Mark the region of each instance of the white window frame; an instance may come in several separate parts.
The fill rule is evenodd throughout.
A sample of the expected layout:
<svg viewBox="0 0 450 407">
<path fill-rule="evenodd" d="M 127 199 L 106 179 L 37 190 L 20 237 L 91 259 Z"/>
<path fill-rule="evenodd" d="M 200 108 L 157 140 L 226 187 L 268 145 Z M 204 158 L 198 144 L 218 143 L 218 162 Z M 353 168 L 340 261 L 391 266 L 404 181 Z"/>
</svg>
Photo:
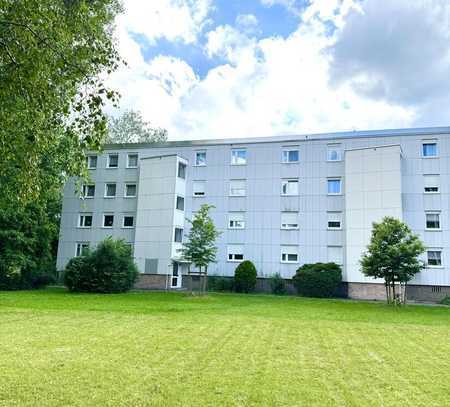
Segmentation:
<svg viewBox="0 0 450 407">
<path fill-rule="evenodd" d="M 92 212 L 89 212 L 85 213 L 79 213 L 77 227 L 80 228 L 84 229 L 88 229 L 92 228 L 93 222 L 93 214 Z M 91 217 L 91 226 L 87 226 L 85 225 L 86 221 L 86 217 L 90 217 L 89 216 Z"/>
<path fill-rule="evenodd" d="M 176 211 L 177 210 L 183 212 L 184 212 L 185 208 L 185 197 L 181 195 L 176 195 L 175 204 Z M 183 209 L 179 209 L 178 206 L 178 200 L 179 198 L 183 200 Z"/>
<path fill-rule="evenodd" d="M 342 161 L 342 144 L 336 143 L 329 143 L 331 144 L 327 144 L 327 161 L 330 162 L 338 162 Z M 336 151 L 337 153 L 337 159 L 331 159 L 331 153 L 332 151 Z"/>
<path fill-rule="evenodd" d="M 343 221 L 342 216 L 343 216 L 342 212 L 338 211 L 328 211 L 327 214 L 327 229 L 330 230 L 342 230 L 342 225 Z M 338 227 L 333 227 L 328 224 L 331 222 L 336 222 L 339 221 L 340 226 Z M 333 216 L 333 215 L 337 215 L 338 216 Z"/>
<path fill-rule="evenodd" d="M 442 248 L 427 248 L 426 251 L 426 267 L 429 268 L 436 268 L 441 269 L 439 268 L 444 268 L 443 252 Z M 431 252 L 440 252 L 440 258 L 441 264 L 439 265 L 430 265 L 429 262 L 429 257 L 428 253 Z"/>
<path fill-rule="evenodd" d="M 206 196 L 206 181 L 202 180 L 195 180 L 197 181 L 193 181 L 193 197 L 202 197 Z M 195 187 L 196 183 L 198 185 L 203 185 L 203 192 L 196 190 Z"/>
<path fill-rule="evenodd" d="M 128 214 L 124 214 L 122 218 L 122 228 L 128 229 L 132 229 L 135 228 L 135 216 L 133 215 Z M 129 218 L 129 217 L 133 218 L 133 226 L 126 226 L 125 223 L 125 218 Z"/>
<path fill-rule="evenodd" d="M 228 245 L 227 246 L 227 262 L 237 262 L 239 263 L 245 260 L 244 250 L 244 246 L 241 244 L 230 244 Z M 242 259 L 236 259 L 236 256 L 242 256 Z M 242 250 L 236 250 L 240 248 Z"/>
<path fill-rule="evenodd" d="M 95 184 L 84 184 L 82 185 L 82 189 L 81 198 L 84 199 L 91 199 L 95 198 Z M 87 195 L 86 193 L 89 189 L 89 187 L 93 187 L 94 194 L 92 195 Z"/>
<path fill-rule="evenodd" d="M 90 170 L 96 169 L 98 165 L 98 155 L 87 155 L 87 168 Z M 91 164 L 91 160 L 92 158 L 96 158 L 96 162 L 95 166 L 92 166 Z"/>
<path fill-rule="evenodd" d="M 109 183 L 105 183 L 104 198 L 111 199 L 116 198 L 117 194 L 117 183 L 112 183 L 113 182 Z M 108 185 L 115 185 L 115 195 L 107 195 L 108 187 Z"/>
<path fill-rule="evenodd" d="M 423 178 L 424 182 L 424 191 L 423 189 L 424 194 L 440 194 L 440 175 L 438 174 L 424 174 Z M 437 190 L 435 191 L 426 191 L 426 188 L 437 188 Z M 429 180 L 433 179 L 433 178 L 437 179 L 437 182 L 430 182 Z"/>
<path fill-rule="evenodd" d="M 137 184 L 135 183 L 127 183 L 125 184 L 124 193 L 124 198 L 136 198 L 137 196 Z M 129 195 L 127 194 L 129 185 L 130 186 L 135 186 L 135 195 Z"/>
<path fill-rule="evenodd" d="M 297 230 L 299 229 L 298 212 L 294 211 L 284 211 L 282 212 L 281 213 L 281 221 L 280 228 L 283 230 Z M 284 222 L 283 221 L 283 214 L 285 214 L 287 216 L 291 214 L 296 217 L 296 223 Z"/>
<path fill-rule="evenodd" d="M 111 153 L 109 154 L 108 155 L 107 164 L 107 168 L 110 169 L 115 169 L 119 168 L 119 154 L 117 153 Z M 113 156 L 117 156 L 117 166 L 111 166 L 111 157 Z"/>
<path fill-rule="evenodd" d="M 298 196 L 299 194 L 299 179 L 297 178 L 290 178 L 288 179 L 282 179 L 281 182 L 281 195 L 284 196 Z M 289 184 L 295 184 L 297 187 L 297 191 L 294 193 L 290 193 L 288 192 L 289 188 Z M 283 193 L 283 190 L 285 185 L 287 186 L 286 191 L 286 193 Z"/>
<path fill-rule="evenodd" d="M 198 150 L 196 151 L 195 152 L 195 165 L 193 166 L 202 167 L 207 165 L 207 151 L 205 150 Z M 205 158 L 204 163 L 199 163 L 198 158 L 198 156 L 203 153 Z"/>
<path fill-rule="evenodd" d="M 280 250 L 280 263 L 287 264 L 298 264 L 299 262 L 299 250 L 298 246 L 290 245 L 281 245 Z M 291 255 L 296 255 L 296 260 L 289 260 L 289 256 L 293 256 Z"/>
<path fill-rule="evenodd" d="M 342 195 L 342 179 L 337 177 L 333 177 L 331 178 L 327 178 L 327 195 L 333 196 L 337 196 Z M 332 181 L 339 181 L 339 192 L 335 193 L 336 192 L 329 192 L 329 182 L 331 182 Z"/>
<path fill-rule="evenodd" d="M 425 214 L 425 230 L 428 231 L 441 231 L 442 229 L 442 223 L 441 216 L 441 212 L 437 211 L 426 211 Z M 429 228 L 428 225 L 427 215 L 437 215 L 438 217 L 439 227 L 437 228 Z"/>
<path fill-rule="evenodd" d="M 126 168 L 130 168 L 128 169 L 134 168 L 138 168 L 139 156 L 139 154 L 137 153 L 128 153 L 127 156 L 127 164 Z M 136 165 L 134 166 L 130 165 L 130 156 L 136 156 Z"/>
<path fill-rule="evenodd" d="M 436 139 L 433 139 L 429 140 L 422 140 L 421 147 L 421 154 L 422 158 L 431 159 L 439 157 L 439 149 L 438 142 Z M 436 155 L 425 155 L 424 152 L 424 146 L 427 145 L 432 145 L 430 144 L 435 144 L 436 146 Z"/>
<path fill-rule="evenodd" d="M 236 166 L 242 165 L 246 165 L 247 163 L 247 149 L 245 148 L 232 148 L 231 151 L 231 165 L 238 165 Z M 242 152 L 242 150 L 245 154 L 245 158 L 243 163 L 238 162 L 239 156 L 238 157 L 239 152 Z"/>
<path fill-rule="evenodd" d="M 173 241 L 175 243 L 182 243 L 183 241 L 184 230 L 183 227 L 179 226 L 175 226 L 174 228 Z M 176 240 L 177 234 L 177 230 L 181 230 L 181 240 L 179 241 Z"/>
<path fill-rule="evenodd" d="M 240 230 L 245 229 L 245 212 L 230 212 L 228 215 L 228 229 L 236 230 Z"/>
<path fill-rule="evenodd" d="M 115 221 L 115 217 L 114 213 L 105 213 L 103 214 L 102 223 L 102 228 L 109 229 L 115 228 L 114 227 Z M 113 222 L 112 226 L 105 226 L 105 220 L 106 216 L 112 216 L 113 218 Z"/>
<path fill-rule="evenodd" d="M 298 164 L 300 161 L 300 154 L 299 147 L 297 146 L 292 146 L 290 147 L 283 147 L 282 149 L 282 153 L 281 162 L 284 164 Z M 297 152 L 297 160 L 290 160 L 289 157 L 289 153 L 291 152 Z"/>
<path fill-rule="evenodd" d="M 338 265 L 342 266 L 344 263 L 344 253 L 343 246 L 334 245 L 330 245 L 328 246 L 327 247 L 327 260 L 328 262 L 332 262 Z M 329 253 L 330 249 L 339 249 L 340 251 L 339 255 L 340 259 L 337 263 L 337 261 L 332 261 L 334 260 L 329 258 L 333 256 L 330 256 Z"/>
<path fill-rule="evenodd" d="M 229 196 L 232 197 L 245 197 L 247 193 L 247 183 L 246 179 L 232 179 L 231 181 L 230 179 L 229 190 Z M 233 189 L 233 182 L 242 182 L 244 186 L 240 188 L 234 187 Z M 231 192 L 234 190 L 243 190 L 243 194 L 236 194 Z"/>
<path fill-rule="evenodd" d="M 83 255 L 83 246 L 88 250 L 89 250 L 90 244 L 89 242 L 77 242 L 75 246 L 75 257 L 79 257 Z"/>
<path fill-rule="evenodd" d="M 187 174 L 187 165 L 186 163 L 182 161 L 178 161 L 177 168 L 177 178 L 184 180 L 186 180 Z M 181 168 L 185 168 L 182 170 L 181 172 Z"/>
</svg>

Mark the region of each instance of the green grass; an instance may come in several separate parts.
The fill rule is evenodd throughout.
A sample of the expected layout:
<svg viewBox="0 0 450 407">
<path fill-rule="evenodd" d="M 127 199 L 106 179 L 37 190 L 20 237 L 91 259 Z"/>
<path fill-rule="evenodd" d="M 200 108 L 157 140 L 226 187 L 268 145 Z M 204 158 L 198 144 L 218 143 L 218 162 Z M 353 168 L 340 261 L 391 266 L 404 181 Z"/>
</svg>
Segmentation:
<svg viewBox="0 0 450 407">
<path fill-rule="evenodd" d="M 0 406 L 270 406 L 398 406 L 450 406 L 450 308 L 411 306 L 395 309 L 383 304 L 332 300 L 319 300 L 258 295 L 209 295 L 203 298 L 186 296 L 180 293 L 133 293 L 117 295 L 69 294 L 61 289 L 30 292 L 0 292 Z"/>
</svg>

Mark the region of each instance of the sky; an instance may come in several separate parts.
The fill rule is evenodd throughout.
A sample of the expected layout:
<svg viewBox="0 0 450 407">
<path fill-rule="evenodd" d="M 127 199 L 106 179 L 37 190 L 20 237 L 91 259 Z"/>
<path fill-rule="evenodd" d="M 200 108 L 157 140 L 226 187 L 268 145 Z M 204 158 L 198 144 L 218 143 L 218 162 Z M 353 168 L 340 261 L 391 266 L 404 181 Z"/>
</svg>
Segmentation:
<svg viewBox="0 0 450 407">
<path fill-rule="evenodd" d="M 450 1 L 444 0 L 123 0 L 124 13 L 117 17 L 115 32 L 120 54 L 128 63 L 108 78 L 108 84 L 121 93 L 120 110 L 110 111 L 113 116 L 130 109 L 139 111 L 152 125 L 168 129 L 170 140 L 179 140 L 266 136 L 376 129 L 450 125 Z"/>
</svg>

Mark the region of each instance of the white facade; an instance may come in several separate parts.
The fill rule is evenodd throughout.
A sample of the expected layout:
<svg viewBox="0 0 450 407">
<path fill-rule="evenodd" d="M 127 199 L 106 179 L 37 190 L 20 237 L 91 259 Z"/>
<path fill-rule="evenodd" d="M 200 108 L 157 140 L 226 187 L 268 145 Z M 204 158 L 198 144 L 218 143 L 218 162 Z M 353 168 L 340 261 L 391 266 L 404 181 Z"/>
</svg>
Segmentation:
<svg viewBox="0 0 450 407">
<path fill-rule="evenodd" d="M 245 258 L 254 261 L 260 277 L 267 277 L 277 272 L 286 278 L 292 277 L 299 266 L 305 263 L 334 261 L 342 263 L 345 281 L 358 283 L 373 282 L 362 275 L 359 268 L 359 259 L 369 239 L 372 223 L 387 215 L 403 219 L 428 247 L 429 266 L 414 279 L 415 284 L 450 286 L 450 175 L 450 128 L 431 128 L 340 133 L 252 139 L 173 142 L 156 145 L 110 145 L 96 158 L 89 158 L 91 180 L 84 200 L 76 193 L 74 180 L 65 187 L 57 268 L 62 269 L 70 258 L 78 254 L 83 244 L 95 245 L 109 235 L 123 238 L 133 246 L 136 261 L 142 273 L 170 274 L 173 262 L 179 260 L 180 234 L 186 235 L 189 225 L 185 218 L 191 218 L 203 203 L 215 205 L 211 215 L 222 234 L 218 241 L 218 262 L 210 267 L 209 274 L 232 276 L 238 262 Z M 186 165 L 184 178 L 178 175 L 180 163 Z"/>
</svg>

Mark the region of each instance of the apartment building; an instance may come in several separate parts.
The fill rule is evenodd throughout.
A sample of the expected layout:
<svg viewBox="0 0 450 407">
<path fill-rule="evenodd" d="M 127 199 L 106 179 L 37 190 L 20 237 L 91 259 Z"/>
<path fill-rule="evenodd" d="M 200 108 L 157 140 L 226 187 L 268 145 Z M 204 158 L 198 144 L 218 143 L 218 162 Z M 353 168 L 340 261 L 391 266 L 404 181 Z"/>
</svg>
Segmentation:
<svg viewBox="0 0 450 407">
<path fill-rule="evenodd" d="M 217 263 L 210 265 L 210 275 L 232 276 L 238 263 L 246 258 L 255 263 L 260 278 L 266 278 L 278 272 L 286 279 L 290 279 L 301 264 L 316 262 L 335 262 L 342 265 L 344 282 L 351 298 L 384 298 L 384 287 L 380 282 L 366 277 L 360 272 L 359 260 L 370 238 L 372 222 L 389 215 L 404 220 L 428 247 L 423 259 L 428 266 L 411 283 L 408 294 L 410 298 L 421 300 L 436 300 L 450 293 L 450 127 L 363 131 L 261 138 L 171 142 L 155 145 L 141 144 L 107 145 L 102 153 L 86 156 L 91 180 L 78 193 L 74 179 L 65 186 L 57 266 L 62 270 L 70 259 L 109 236 L 125 239 L 132 246 L 135 259 L 141 273 L 138 287 L 175 289 L 181 287 L 188 267 L 178 253 L 189 227 L 188 221 L 204 202 L 215 206 L 211 213 L 217 227 L 222 233 L 217 242 L 218 250 Z"/>
</svg>

